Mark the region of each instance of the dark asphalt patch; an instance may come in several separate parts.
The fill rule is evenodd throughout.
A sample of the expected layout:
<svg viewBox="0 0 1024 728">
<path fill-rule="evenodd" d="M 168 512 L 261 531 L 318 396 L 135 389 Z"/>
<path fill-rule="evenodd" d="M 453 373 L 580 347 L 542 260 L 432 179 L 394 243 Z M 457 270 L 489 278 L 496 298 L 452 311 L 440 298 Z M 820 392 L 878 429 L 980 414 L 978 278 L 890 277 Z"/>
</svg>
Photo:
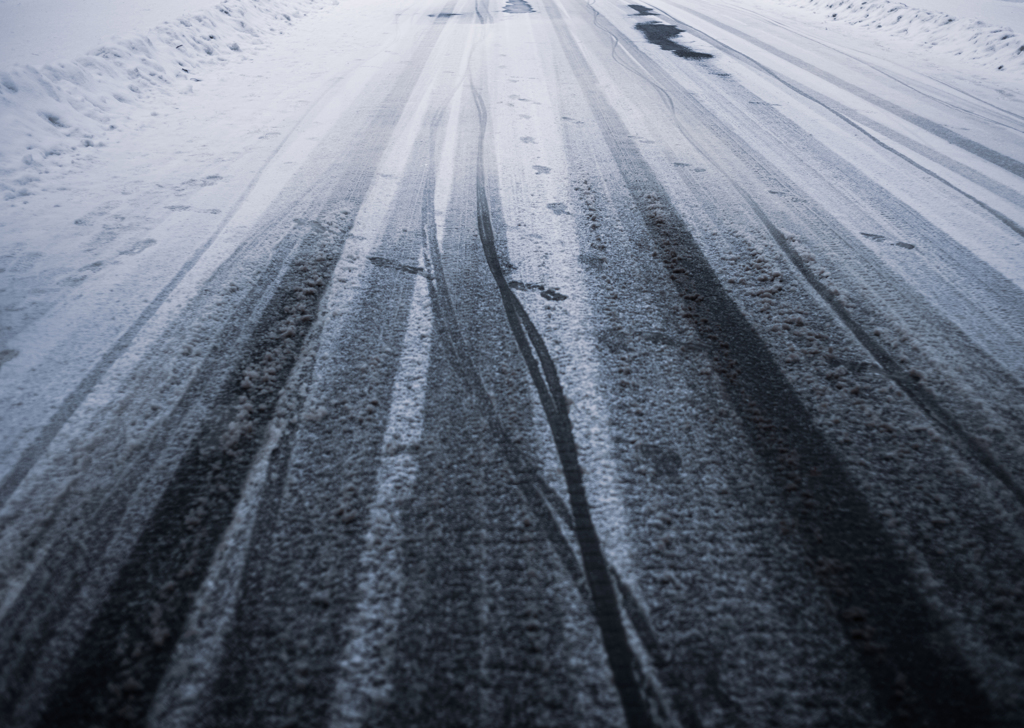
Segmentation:
<svg viewBox="0 0 1024 728">
<path fill-rule="evenodd" d="M 711 54 L 694 51 L 676 42 L 672 39 L 684 32 L 676 26 L 653 22 L 636 23 L 635 28 L 644 34 L 647 41 L 682 58 L 697 60 L 714 58 Z"/>
<path fill-rule="evenodd" d="M 657 14 L 654 10 L 641 5 L 632 4 L 628 6 L 635 10 L 637 15 L 644 16 L 649 16 Z"/>
<path fill-rule="evenodd" d="M 535 12 L 531 5 L 523 0 L 509 0 L 503 9 L 503 12 L 508 13 L 530 13 Z"/>
<path fill-rule="evenodd" d="M 534 290 L 539 291 L 545 290 L 545 285 L 526 283 L 514 280 L 508 282 L 509 287 L 515 290 L 526 291 Z"/>
<path fill-rule="evenodd" d="M 567 299 L 567 295 L 559 293 L 556 289 L 539 284 L 527 283 L 515 280 L 510 280 L 507 285 L 512 289 L 525 292 L 532 291 L 538 291 L 543 298 L 552 301 L 559 301 Z"/>
</svg>

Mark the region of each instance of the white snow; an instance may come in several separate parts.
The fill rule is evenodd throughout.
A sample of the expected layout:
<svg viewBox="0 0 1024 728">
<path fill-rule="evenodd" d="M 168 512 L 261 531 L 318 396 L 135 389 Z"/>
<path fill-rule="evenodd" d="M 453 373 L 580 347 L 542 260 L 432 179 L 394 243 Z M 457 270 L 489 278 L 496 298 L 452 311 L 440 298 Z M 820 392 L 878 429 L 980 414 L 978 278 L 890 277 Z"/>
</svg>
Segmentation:
<svg viewBox="0 0 1024 728">
<path fill-rule="evenodd" d="M 994 26 L 1002 26 L 1019 31 L 1024 32 L 1024 0 L 954 0 L 913 0 L 910 4 L 915 8 L 948 15 L 958 18 L 975 19 Z"/>
<path fill-rule="evenodd" d="M 101 44 L 115 42 L 119 38 L 144 34 L 166 21 L 210 10 L 217 0 L 0 0 L 0 69 L 6 69 L 16 64 L 41 66 L 86 54 Z"/>
<path fill-rule="evenodd" d="M 852 26 L 888 36 L 897 43 L 912 45 L 942 54 L 961 57 L 1003 71 L 1024 73 L 1024 2 L 1016 0 L 912 0 L 910 5 L 890 0 L 773 0 L 781 4 L 810 11 L 828 23 Z"/>
<path fill-rule="evenodd" d="M 0 472 L 5 472 L 59 403 L 168 284 L 186 260 L 198 261 L 139 338 L 152 337 L 205 282 L 312 157 L 345 108 L 356 108 L 377 60 L 400 45 L 399 5 L 424 13 L 418 0 L 135 0 L 0 0 L 0 411 L 5 413 Z M 787 59 L 801 60 L 888 100 L 910 83 L 944 95 L 910 100 L 908 108 L 948 127 L 972 115 L 977 126 L 958 130 L 999 150 L 1020 149 L 1020 73 L 1024 72 L 1024 33 L 1024 3 L 1001 0 L 910 0 L 918 9 L 887 0 L 742 0 L 743 7 L 771 8 L 798 18 L 793 28 L 760 25 L 787 57 L 777 56 L 748 40 L 736 45 L 787 79 L 853 110 L 930 153 L 919 162 L 940 171 L 945 158 L 1020 195 L 1024 190 L 1011 174 L 927 134 L 911 122 Z M 534 83 L 545 69 L 538 61 L 534 74 L 489 79 L 492 89 L 510 84 L 499 97 L 539 106 L 494 110 L 507 188 L 525 179 L 515 209 L 506 209 L 512 253 L 524 278 L 558 282 L 571 296 L 558 306 L 535 297 L 524 302 L 557 357 L 566 390 L 578 396 L 573 412 L 594 509 L 612 564 L 629 564 L 624 488 L 618 481 L 591 328 L 597 304 L 587 301 L 579 249 L 568 244 L 576 222 L 556 214 L 542 239 L 526 198 L 540 190 L 533 212 L 550 219 L 550 205 L 568 197 L 572 162 L 557 143 L 557 77 Z M 359 692 L 375 700 L 370 681 L 384 674 L 359 667 L 365 656 L 386 667 L 397 620 L 401 530 L 390 511 L 416 480 L 415 458 L 407 453 L 421 437 L 431 314 L 425 279 L 417 277 L 370 518 L 356 620 L 361 635 L 342 655 L 339 693 Z M 415 90 L 362 205 L 326 300 L 325 341 L 339 341 L 369 280 L 367 259 L 380 243 L 418 138 L 435 98 L 467 76 L 468 54 L 451 78 Z M 910 207 L 925 193 L 907 189 L 920 181 L 886 150 L 854 141 L 853 128 L 731 58 L 719 58 L 738 83 L 752 79 L 761 102 L 743 100 L 742 112 L 721 117 L 735 122 L 770 105 L 813 132 L 822 131 L 850 164 Z M 991 265 L 1020 285 L 1024 263 L 1018 240 L 972 223 L 983 214 L 942 189 L 924 212 Z M 206 587 L 200 597 L 192 643 L 183 643 L 164 689 L 167 706 L 214 674 L 193 666 L 221 648 L 216 641 L 238 594 Z M 838 38 L 819 49 L 802 34 L 870 38 L 868 56 L 882 38 L 891 54 L 878 62 L 885 70 L 931 51 L 962 72 L 958 88 L 939 88 L 919 70 L 876 84 L 882 74 L 838 53 Z M 217 584 L 236 572 L 251 520 L 263 459 L 259 460 L 212 573 Z M 438 152 L 437 217 L 442 232 L 460 140 L 470 138 L 454 115 Z M 718 462 L 688 481 L 701 498 L 696 506 L 715 519 L 729 502 Z M 627 311 L 637 329 L 657 331 L 660 293 L 646 290 Z M 806 160 L 778 160 L 793 148 L 782 145 L 763 154 L 776 168 L 807 184 Z M 615 101 L 634 132 L 664 117 L 661 109 L 629 108 L 625 98 Z M 962 92 L 976 71 L 1000 86 L 975 93 L 1011 97 L 989 104 Z M 126 361 L 122 378 L 111 377 L 95 398 L 112 397 L 132 365 Z M 826 180 L 816 194 L 831 211 L 837 182 Z M 690 394 L 678 384 L 658 389 L 684 403 Z M 997 193 L 949 177 L 986 201 Z M 659 175 L 671 179 L 673 158 L 665 155 Z M 523 24 L 507 45 L 529 37 Z M 1015 214 L 1019 204 L 991 199 Z M 629 31 L 635 21 L 622 13 L 619 22 Z M 518 139 L 540 139 L 524 152 Z M 553 483 L 558 464 L 547 454 Z"/>
<path fill-rule="evenodd" d="M 20 65 L 0 72 L 20 90 L 0 92 L 0 278 L 0 411 L 6 412 L 0 463 L 6 469 L 80 380 L 194 256 L 203 257 L 177 287 L 186 295 L 227 255 L 335 125 L 338 116 L 375 74 L 373 61 L 417 25 L 395 21 L 408 2 L 368 4 L 351 0 L 230 0 L 182 23 L 173 18 L 142 36 L 107 46 L 118 58 L 87 55 L 65 63 L 61 82 L 48 81 L 46 69 Z M 149 62 L 176 66 L 186 59 L 195 82 L 180 74 L 163 73 L 163 82 L 150 78 L 118 103 L 112 94 L 134 82 L 129 72 Z M 39 116 L 42 109 L 58 114 L 68 125 L 62 129 Z M 213 35 L 211 56 L 200 47 L 202 33 Z M 0 27 L 6 23 L 5 6 L 0 6 Z M 159 311 L 176 309 L 169 298 Z"/>
<path fill-rule="evenodd" d="M 0 198 L 7 201 L 33 194 L 42 182 L 41 174 L 51 169 L 78 166 L 89 148 L 104 146 L 130 119 L 151 111 L 159 99 L 192 93 L 215 68 L 240 63 L 269 36 L 279 34 L 324 0 L 230 0 L 215 5 L 206 0 L 204 8 L 176 17 L 170 14 L 198 4 L 200 0 L 177 0 L 159 9 L 166 20 L 141 33 L 130 31 L 157 18 L 140 10 L 119 15 L 120 3 L 110 0 L 96 9 L 103 12 L 76 26 L 79 11 L 69 13 L 65 21 L 42 21 L 42 17 L 64 17 L 46 8 L 57 0 L 43 0 L 38 9 L 9 0 L 0 6 L 1 44 L 10 41 L 13 49 L 3 51 L 0 69 Z M 111 28 L 129 32 L 102 45 Z M 19 28 L 31 28 L 20 41 Z"/>
</svg>

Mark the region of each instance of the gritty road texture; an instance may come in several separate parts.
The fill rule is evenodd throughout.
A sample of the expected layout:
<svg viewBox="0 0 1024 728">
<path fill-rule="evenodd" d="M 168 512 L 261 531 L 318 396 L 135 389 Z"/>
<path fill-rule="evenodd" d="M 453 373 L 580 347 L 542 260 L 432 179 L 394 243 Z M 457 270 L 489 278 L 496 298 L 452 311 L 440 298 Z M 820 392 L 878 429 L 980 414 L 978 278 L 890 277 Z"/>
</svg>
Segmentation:
<svg viewBox="0 0 1024 728">
<path fill-rule="evenodd" d="M 601 0 L 432 0 L 403 7 L 368 83 L 343 105 L 302 168 L 186 296 L 179 291 L 218 239 L 201 246 L 96 360 L 0 474 L 0 724 L 13 728 L 451 726 L 1024 726 L 1024 291 L 964 243 L 964 229 L 1011 247 L 1024 244 L 1024 121 L 947 89 L 942 97 L 857 82 L 882 71 L 864 62 L 842 79 L 774 44 L 753 11 L 686 0 L 643 6 Z"/>
</svg>

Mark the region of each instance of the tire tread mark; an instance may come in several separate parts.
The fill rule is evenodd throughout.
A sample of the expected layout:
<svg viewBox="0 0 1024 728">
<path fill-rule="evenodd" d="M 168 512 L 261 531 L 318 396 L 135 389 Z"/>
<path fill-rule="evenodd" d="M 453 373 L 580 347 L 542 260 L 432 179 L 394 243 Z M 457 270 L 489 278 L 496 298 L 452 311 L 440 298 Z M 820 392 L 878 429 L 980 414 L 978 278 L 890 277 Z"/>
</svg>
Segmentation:
<svg viewBox="0 0 1024 728">
<path fill-rule="evenodd" d="M 331 85 L 317 101 L 313 103 L 289 133 L 282 138 L 263 166 L 238 199 L 211 236 L 192 254 L 175 275 L 159 292 L 130 326 L 117 339 L 71 393 L 67 395 L 33 441 L 23 453 L 13 468 L 0 482 L 0 504 L 5 503 L 46 451 L 53 440 L 71 417 L 117 360 L 127 351 L 143 328 L 155 315 L 185 277 L 220 236 L 251 193 L 274 158 L 317 107 L 320 100 L 338 86 L 345 79 L 340 79 Z"/>
<path fill-rule="evenodd" d="M 505 279 L 497 252 L 487 197 L 484 161 L 484 144 L 487 121 L 487 112 L 479 89 L 472 87 L 480 121 L 476 175 L 477 216 L 478 232 L 488 266 L 499 290 L 510 327 L 538 393 L 553 436 L 567 487 L 573 519 L 573 526 L 604 646 L 628 725 L 632 728 L 654 725 L 652 716 L 642 690 L 638 662 L 629 643 L 613 581 L 591 516 L 566 401 L 554 363 L 543 340 Z"/>
<path fill-rule="evenodd" d="M 994 217 L 1019 236 L 1024 237 L 1024 228 L 1007 216 L 954 184 L 937 173 L 914 160 L 880 139 L 848 116 L 823 101 L 812 92 L 802 90 L 797 84 L 790 82 L 754 59 L 693 28 L 688 28 L 694 35 L 713 45 L 721 51 L 745 61 L 799 95 L 820 106 L 865 136 L 877 145 L 966 198 Z M 710 22 L 715 22 L 695 11 L 689 10 L 694 14 Z M 657 8 L 664 16 L 675 19 L 672 15 Z M 908 144 L 913 144 L 913 140 L 907 140 Z"/>
<path fill-rule="evenodd" d="M 27 663 L 55 633 L 94 565 L 94 554 L 104 552 L 125 512 L 133 492 L 140 488 L 160 486 L 153 474 L 153 462 L 147 453 L 164 451 L 172 441 L 186 451 L 199 435 L 200 427 L 191 423 L 209 416 L 211 408 L 204 404 L 204 400 L 214 400 L 230 373 L 219 358 L 210 357 L 201 366 L 187 389 L 153 438 L 109 478 L 108 493 L 98 505 L 71 515 L 71 520 L 87 522 L 93 531 L 87 539 L 79 535 L 58 541 L 46 555 L 47 568 L 37 568 L 0 626 L 0 643 L 7 645 L 18 643 L 19 654 L 5 665 L 1 674 L 9 678 L 0 697 L 0 715 L 15 710 L 16 697 L 28 675 Z M 296 247 L 301 245 L 302 236 L 288 234 L 278 245 L 256 283 L 234 310 L 253 313 L 251 317 L 239 315 L 217 334 L 212 351 L 231 351 L 235 342 L 253 336 L 259 317 L 273 299 L 269 293 L 277 289 Z M 64 506 L 65 493 L 57 507 Z M 189 318 L 190 306 L 183 317 Z M 230 256 L 234 261 L 240 252 Z"/>
<path fill-rule="evenodd" d="M 72 726 L 91 721 L 113 726 L 137 725 L 146 711 L 165 668 L 221 535 L 231 520 L 233 509 L 280 395 L 312 327 L 312 321 L 290 323 L 296 328 L 285 338 L 273 330 L 287 308 L 316 312 L 325 287 L 304 296 L 287 284 L 304 284 L 308 274 L 302 250 L 264 314 L 254 340 L 249 342 L 241 361 L 216 398 L 213 415 L 178 467 L 132 551 L 60 682 L 42 721 L 46 726 Z M 267 354 L 272 354 L 278 372 L 255 393 L 242 388 L 248 368 L 256 369 Z M 344 247 L 338 239 L 330 256 L 321 257 L 318 273 L 330 275 L 331 257 Z M 249 433 L 236 439 L 236 419 L 247 406 L 255 409 L 242 425 Z M 240 396 L 245 401 L 235 408 Z"/>
<path fill-rule="evenodd" d="M 983 466 L 1005 486 L 1024 505 L 1024 490 L 1011 474 L 996 458 L 988 447 L 968 431 L 952 413 L 944 407 L 935 395 L 906 371 L 887 350 L 858 323 L 843 304 L 813 272 L 763 210 L 746 191 L 736 187 L 793 265 L 821 298 L 827 302 L 835 314 L 889 376 L 928 417 L 960 440 L 969 455 Z"/>
<path fill-rule="evenodd" d="M 686 302 L 684 314 L 705 341 L 719 380 L 753 446 L 768 467 L 772 485 L 782 492 L 788 487 L 807 491 L 817 504 L 814 512 L 787 496 L 811 563 L 830 595 L 847 638 L 857 650 L 875 692 L 878 711 L 899 725 L 984 726 L 992 722 L 989 702 L 915 586 L 913 577 L 864 497 L 826 441 L 761 338 L 726 291 L 700 247 L 605 95 L 567 27 L 555 22 L 561 46 L 585 96 L 657 257 L 670 272 L 683 269 L 686 273 L 675 277 L 675 287 Z M 858 621 L 866 604 L 869 622 Z M 843 616 L 857 614 L 857 621 Z"/>
<path fill-rule="evenodd" d="M 427 244 L 426 262 L 429 273 L 428 279 L 437 335 L 448 352 L 450 364 L 469 388 L 485 412 L 485 416 L 508 461 L 520 476 L 519 487 L 531 509 L 541 522 L 544 531 L 556 550 L 567 571 L 585 598 L 589 597 L 585 584 L 584 573 L 563 534 L 558 521 L 571 528 L 572 516 L 562 499 L 538 476 L 536 466 L 531 464 L 519 448 L 515 446 L 502 424 L 495 407 L 474 364 L 474 359 L 470 349 L 463 340 L 448 285 L 437 237 L 435 212 L 433 202 L 435 193 L 434 174 L 428 174 L 423 201 L 423 223 Z M 434 169 L 434 161 L 431 157 L 430 168 Z"/>
<path fill-rule="evenodd" d="M 328 281 L 344 247 L 344 235 L 334 231 L 325 242 L 314 234 L 301 243 L 288 270 L 282 277 L 252 336 L 240 342 L 240 356 L 216 398 L 214 410 L 178 467 L 97 615 L 93 618 L 71 662 L 57 682 L 42 721 L 46 726 L 74 726 L 88 724 L 88 719 L 114 727 L 140 725 L 177 640 L 220 537 L 230 521 L 233 508 L 283 386 L 316 319 L 327 286 L 310 287 L 309 278 Z M 368 170 L 378 163 L 399 117 L 393 111 L 406 103 L 444 24 L 436 23 L 412 54 L 417 71 L 405 74 L 379 107 L 369 127 L 379 131 L 369 153 L 366 173 L 354 174 L 352 196 L 361 201 L 374 176 Z M 236 405 L 249 369 L 258 369 L 269 350 L 279 356 L 269 382 L 246 403 Z M 232 426 L 245 407 L 253 409 L 242 423 L 241 438 Z M 284 323 L 291 327 L 289 331 L 274 331 Z"/>
<path fill-rule="evenodd" d="M 1024 162 L 1014 159 L 963 136 L 937 123 L 923 117 L 856 86 L 778 49 L 773 49 L 767 44 L 741 31 L 727 26 L 721 22 L 690 8 L 685 8 L 688 12 L 739 37 L 828 82 L 865 100 L 974 155 L 1019 177 L 1024 178 Z M 707 39 L 707 34 L 695 32 L 695 34 Z M 715 46 L 720 46 L 720 42 L 714 41 Z"/>
<path fill-rule="evenodd" d="M 926 387 L 916 380 L 898 363 L 893 355 L 858 323 L 843 304 L 813 272 L 755 199 L 729 175 L 722 173 L 758 218 L 794 267 L 887 374 L 930 419 L 959 440 L 969 456 L 984 467 L 1024 505 L 1024 489 L 981 440 L 970 433 L 948 409 Z M 983 207 L 1020 235 L 1024 237 L 1024 229 L 1008 218 L 872 136 L 853 121 L 790 84 L 756 62 L 695 31 L 699 35 L 722 50 L 735 53 L 763 70 L 794 91 L 821 105 L 887 149 Z M 679 123 L 671 97 L 662 86 L 650 79 L 643 79 L 655 86 L 670 109 L 680 131 L 697 150 L 701 148 Z M 618 32 L 611 32 L 617 46 L 620 40 Z M 650 64 L 641 61 L 641 65 L 648 71 L 652 70 Z M 704 154 L 714 164 L 713 155 Z M 666 17 L 675 18 L 659 9 Z"/>
</svg>

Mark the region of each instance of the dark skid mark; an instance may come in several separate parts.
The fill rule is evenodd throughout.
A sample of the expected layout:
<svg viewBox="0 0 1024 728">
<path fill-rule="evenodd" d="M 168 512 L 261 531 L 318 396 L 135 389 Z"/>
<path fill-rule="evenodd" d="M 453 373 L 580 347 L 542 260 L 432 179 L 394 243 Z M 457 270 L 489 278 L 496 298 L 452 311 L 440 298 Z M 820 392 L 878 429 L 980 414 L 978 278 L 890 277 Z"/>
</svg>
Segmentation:
<svg viewBox="0 0 1024 728">
<path fill-rule="evenodd" d="M 551 168 L 545 166 L 539 165 L 534 165 L 533 168 L 538 175 L 543 174 L 547 174 L 551 172 Z"/>
<path fill-rule="evenodd" d="M 555 289 L 540 284 L 526 283 L 519 281 L 513 280 L 508 282 L 508 286 L 512 289 L 526 292 L 531 291 L 539 291 L 541 296 L 546 299 L 552 301 L 557 301 L 566 300 L 568 296 L 560 293 Z"/>
<path fill-rule="evenodd" d="M 508 0 L 502 12 L 509 13 L 530 13 L 534 12 L 533 7 L 523 0 Z"/>
<path fill-rule="evenodd" d="M 545 286 L 538 284 L 526 283 L 516 280 L 508 281 L 509 287 L 515 290 L 524 291 L 528 291 L 532 290 L 541 291 L 546 289 Z"/>
<path fill-rule="evenodd" d="M 488 266 L 499 290 L 508 322 L 541 401 L 562 467 L 569 498 L 573 527 L 594 609 L 609 665 L 629 728 L 646 728 L 654 723 L 643 691 L 640 665 L 628 640 L 611 574 L 592 517 L 566 399 L 555 364 L 542 337 L 501 271 L 486 191 L 484 164 L 484 142 L 487 125 L 486 107 L 478 89 L 474 85 L 472 89 L 480 123 L 476 173 L 478 233 Z"/>
<path fill-rule="evenodd" d="M 652 9 L 642 5 L 632 4 L 628 6 L 635 10 L 637 15 L 644 16 L 651 16 L 657 13 Z"/>
<path fill-rule="evenodd" d="M 321 236 L 308 236 L 302 243 L 249 340 L 243 342 L 240 357 L 216 397 L 216 408 L 181 462 L 98 613 L 92 621 L 44 714 L 42 726 L 104 725 L 113 728 L 138 725 L 156 691 L 218 543 L 233 516 L 234 509 L 279 397 L 312 327 L 327 280 L 341 252 L 342 232 L 319 244 Z"/>
<path fill-rule="evenodd" d="M 565 203 L 549 203 L 545 206 L 550 210 L 556 215 L 566 215 L 570 214 L 566 209 Z"/>
<path fill-rule="evenodd" d="M 842 622 L 848 640 L 857 650 L 876 696 L 876 705 L 888 725 L 925 726 L 991 725 L 992 708 L 983 689 L 923 595 L 917 590 L 912 570 L 842 460 L 836 455 L 761 337 L 722 284 L 706 256 L 610 104 L 578 45 L 565 27 L 555 25 L 563 49 L 582 88 L 595 90 L 585 96 L 647 234 L 648 249 L 672 272 L 684 267 L 684 274 L 673 278 L 684 307 L 683 315 L 708 349 L 717 378 L 766 469 L 769 488 L 784 493 L 803 488 L 815 504 L 803 504 L 794 496 L 784 496 L 808 555 L 823 586 L 830 592 L 837 618 L 854 606 L 872 614 L 869 626 Z M 747 201 L 782 247 L 789 243 L 751 199 Z M 604 346 L 629 346 L 624 336 L 606 335 Z M 885 351 L 876 354 L 868 347 L 880 365 L 885 366 Z M 682 674 L 673 669 L 674 682 Z"/>
<path fill-rule="evenodd" d="M 683 32 L 678 27 L 655 22 L 645 22 L 636 24 L 635 28 L 643 33 L 647 41 L 658 46 L 664 50 L 669 51 L 680 57 L 693 60 L 714 58 L 711 54 L 694 51 L 671 40 Z"/>
<path fill-rule="evenodd" d="M 455 17 L 461 14 L 455 13 L 440 13 L 436 14 L 432 14 L 428 17 L 438 18 L 442 18 L 442 19 L 446 18 Z"/>
<path fill-rule="evenodd" d="M 399 263 L 392 260 L 380 257 L 368 257 L 369 262 L 378 267 L 391 269 L 411 274 L 424 276 L 426 278 L 430 279 L 430 275 L 423 268 Z"/>
</svg>

